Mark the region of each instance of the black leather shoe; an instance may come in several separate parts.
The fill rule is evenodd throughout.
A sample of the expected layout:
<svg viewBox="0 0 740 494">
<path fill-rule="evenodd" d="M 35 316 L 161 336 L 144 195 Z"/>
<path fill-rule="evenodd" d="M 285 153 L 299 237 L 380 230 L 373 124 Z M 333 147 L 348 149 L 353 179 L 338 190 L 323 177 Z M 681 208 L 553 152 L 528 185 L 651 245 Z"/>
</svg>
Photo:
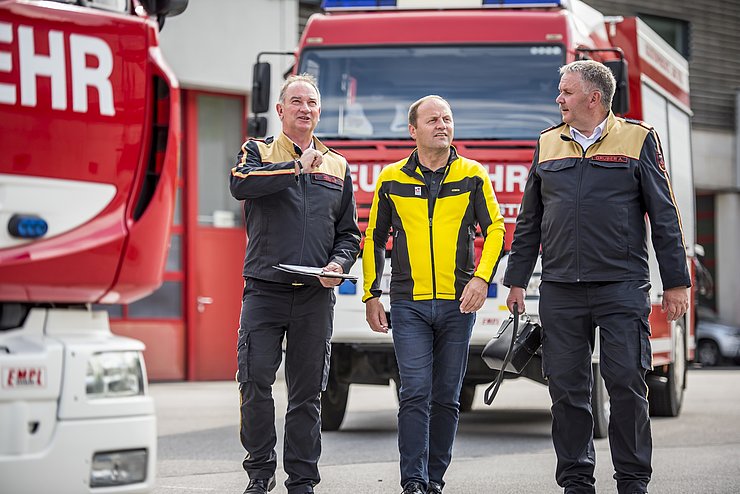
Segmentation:
<svg viewBox="0 0 740 494">
<path fill-rule="evenodd" d="M 274 476 L 269 479 L 251 479 L 244 493 L 245 494 L 265 494 L 273 489 L 276 485 L 276 480 Z"/>
<path fill-rule="evenodd" d="M 442 486 L 434 481 L 430 481 L 427 488 L 427 494 L 441 494 L 442 492 Z"/>
<path fill-rule="evenodd" d="M 404 488 L 401 494 L 425 494 L 425 490 L 422 484 L 417 482 L 413 481 L 407 483 Z"/>
</svg>

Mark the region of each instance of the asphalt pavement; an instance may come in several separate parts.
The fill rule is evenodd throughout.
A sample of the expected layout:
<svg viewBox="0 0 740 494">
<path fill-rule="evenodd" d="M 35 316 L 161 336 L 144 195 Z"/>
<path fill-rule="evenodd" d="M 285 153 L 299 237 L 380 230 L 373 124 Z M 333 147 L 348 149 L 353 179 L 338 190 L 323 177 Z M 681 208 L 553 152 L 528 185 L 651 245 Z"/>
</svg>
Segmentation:
<svg viewBox="0 0 740 494">
<path fill-rule="evenodd" d="M 506 381 L 492 408 L 482 404 L 482 387 L 478 391 L 473 411 L 462 415 L 452 464 L 446 477 L 445 494 L 490 493 L 494 494 L 561 493 L 554 480 L 555 458 L 550 439 L 549 398 L 545 387 L 529 381 Z M 689 386 L 680 418 L 653 418 L 654 456 L 654 475 L 650 487 L 651 494 L 740 494 L 740 367 L 715 370 L 691 369 L 688 378 Z M 157 403 L 159 440 L 157 494 L 188 493 L 242 493 L 247 479 L 239 464 L 243 454 L 238 438 L 239 417 L 237 385 L 231 382 L 155 383 L 149 387 Z M 316 493 L 400 493 L 396 439 L 396 401 L 393 387 L 352 385 L 347 417 L 340 431 L 324 433 L 320 466 L 322 481 L 316 488 Z M 596 444 L 597 460 L 597 493 L 616 493 L 607 440 L 598 440 Z M 282 439 L 282 415 L 286 405 L 284 383 L 278 380 L 275 391 L 278 420 L 278 456 Z M 285 493 L 285 475 L 279 467 L 278 486 L 272 493 Z"/>
</svg>

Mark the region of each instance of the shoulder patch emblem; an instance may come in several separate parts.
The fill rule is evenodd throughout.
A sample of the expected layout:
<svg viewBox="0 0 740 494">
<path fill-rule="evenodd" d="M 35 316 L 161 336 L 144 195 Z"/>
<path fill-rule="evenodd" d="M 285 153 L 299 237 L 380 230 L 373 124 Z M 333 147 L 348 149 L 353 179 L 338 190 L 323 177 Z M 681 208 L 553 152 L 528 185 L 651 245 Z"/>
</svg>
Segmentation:
<svg viewBox="0 0 740 494">
<path fill-rule="evenodd" d="M 667 171 L 664 158 L 662 152 L 661 153 L 659 149 L 657 153 L 657 158 L 659 167 L 663 172 L 667 172 Z"/>
</svg>

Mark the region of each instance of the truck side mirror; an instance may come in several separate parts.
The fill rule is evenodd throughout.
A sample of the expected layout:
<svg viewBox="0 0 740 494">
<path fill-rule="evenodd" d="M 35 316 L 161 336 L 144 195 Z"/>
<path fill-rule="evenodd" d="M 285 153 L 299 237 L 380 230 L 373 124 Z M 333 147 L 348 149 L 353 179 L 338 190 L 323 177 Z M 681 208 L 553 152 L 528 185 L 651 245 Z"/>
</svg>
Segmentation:
<svg viewBox="0 0 740 494">
<path fill-rule="evenodd" d="M 255 138 L 261 138 L 266 136 L 267 130 L 267 118 L 263 116 L 254 116 L 248 118 L 247 123 L 247 136 Z"/>
<path fill-rule="evenodd" d="M 619 60 L 610 60 L 602 62 L 612 71 L 616 80 L 616 89 L 614 97 L 612 101 L 612 111 L 616 114 L 623 115 L 629 112 L 630 105 L 629 96 L 628 66 L 626 60 L 623 59 Z"/>
<path fill-rule="evenodd" d="M 271 67 L 269 63 L 265 62 L 256 62 L 253 67 L 253 82 L 251 100 L 252 112 L 255 114 L 264 113 L 269 110 L 271 73 Z"/>
<path fill-rule="evenodd" d="M 189 0 L 140 0 L 140 2 L 149 15 L 156 16 L 161 30 L 164 24 L 164 19 L 167 17 L 172 17 L 180 14 L 186 10 Z"/>
</svg>

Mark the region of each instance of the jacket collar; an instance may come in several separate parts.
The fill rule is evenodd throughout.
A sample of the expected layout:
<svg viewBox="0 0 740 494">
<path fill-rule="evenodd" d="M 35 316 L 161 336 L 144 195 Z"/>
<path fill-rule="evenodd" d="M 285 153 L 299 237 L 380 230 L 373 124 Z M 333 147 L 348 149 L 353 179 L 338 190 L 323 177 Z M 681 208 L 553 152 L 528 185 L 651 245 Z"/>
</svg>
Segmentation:
<svg viewBox="0 0 740 494">
<path fill-rule="evenodd" d="M 282 131 L 276 140 L 276 145 L 289 153 L 297 159 L 302 155 L 303 150 L 288 137 Z M 313 147 L 323 154 L 328 150 L 328 147 L 323 144 L 314 134 L 312 137 Z"/>
<path fill-rule="evenodd" d="M 418 149 L 415 148 L 401 169 L 408 175 L 423 180 L 420 167 L 421 165 L 418 158 Z M 459 157 L 454 146 L 451 146 L 448 161 L 446 166 L 450 166 Z"/>
<path fill-rule="evenodd" d="M 596 142 L 602 141 L 617 124 L 616 118 L 612 111 L 610 111 L 607 116 L 606 123 L 602 134 Z M 571 136 L 571 129 L 570 125 L 566 124 L 561 128 L 560 135 L 561 139 L 566 140 L 573 141 L 573 138 Z"/>
</svg>

